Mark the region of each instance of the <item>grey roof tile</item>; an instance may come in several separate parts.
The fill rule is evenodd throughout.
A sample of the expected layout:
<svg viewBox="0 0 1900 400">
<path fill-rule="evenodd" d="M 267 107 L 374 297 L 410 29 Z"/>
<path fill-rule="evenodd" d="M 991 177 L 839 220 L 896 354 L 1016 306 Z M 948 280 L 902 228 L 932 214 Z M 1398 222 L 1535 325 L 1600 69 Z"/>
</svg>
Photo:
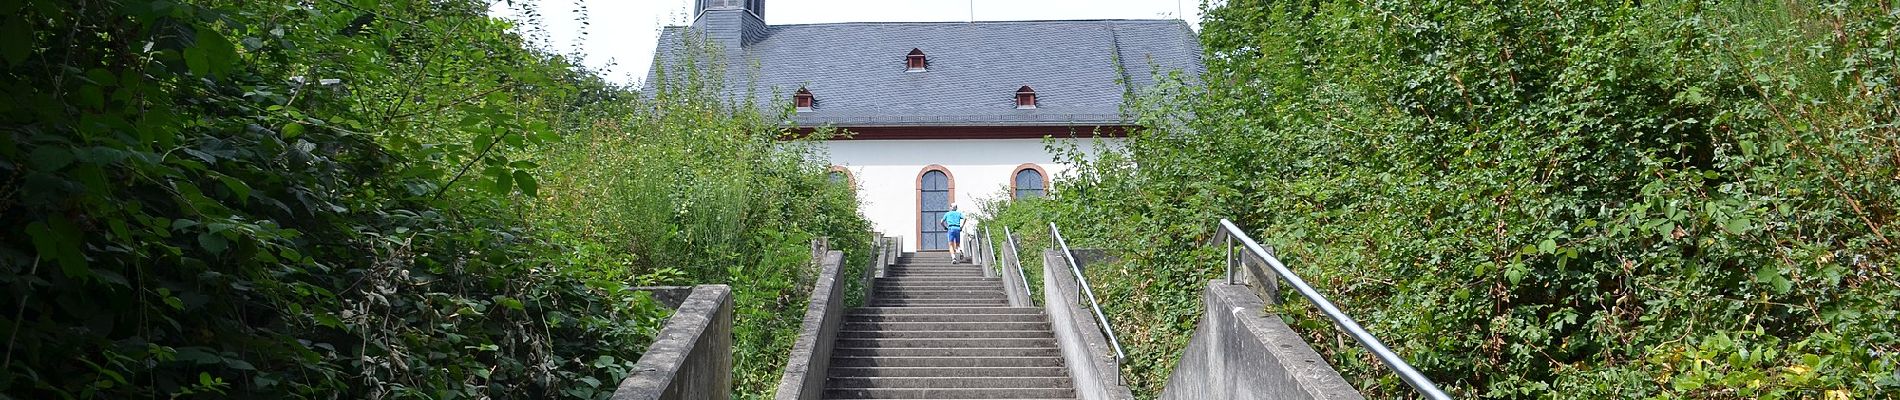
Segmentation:
<svg viewBox="0 0 1900 400">
<path fill-rule="evenodd" d="M 922 23 L 848 23 L 768 26 L 766 37 L 740 51 L 757 70 L 734 68 L 726 79 L 737 89 L 756 84 L 755 96 L 761 105 L 783 104 L 801 85 L 811 90 L 817 102 L 813 111 L 797 113 L 792 119 L 801 126 L 910 126 L 1087 125 L 1122 123 L 1121 106 L 1126 92 L 1150 85 L 1153 71 L 1179 70 L 1192 79 L 1203 71 L 1194 34 L 1184 22 L 1176 20 L 1071 20 Z M 685 27 L 667 27 L 662 33 L 654 71 L 659 70 L 681 53 Z M 1027 84 L 1038 93 L 1037 109 L 1015 109 L 1014 91 Z M 929 58 L 928 72 L 906 72 L 905 55 L 913 48 L 921 49 Z M 734 89 L 730 96 L 743 96 L 746 91 Z"/>
</svg>

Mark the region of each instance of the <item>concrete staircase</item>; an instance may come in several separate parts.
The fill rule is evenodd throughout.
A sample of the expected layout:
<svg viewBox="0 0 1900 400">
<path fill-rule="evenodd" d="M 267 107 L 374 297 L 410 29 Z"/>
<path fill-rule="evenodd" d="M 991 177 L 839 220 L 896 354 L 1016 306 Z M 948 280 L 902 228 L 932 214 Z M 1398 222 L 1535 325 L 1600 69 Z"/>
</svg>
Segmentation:
<svg viewBox="0 0 1900 400">
<path fill-rule="evenodd" d="M 980 266 L 952 263 L 947 252 L 905 254 L 876 281 L 872 306 L 849 310 L 834 346 L 824 399 L 1076 399 L 1076 395 L 1047 319 L 1040 308 L 1009 308 L 1000 278 L 984 278 Z"/>
</svg>

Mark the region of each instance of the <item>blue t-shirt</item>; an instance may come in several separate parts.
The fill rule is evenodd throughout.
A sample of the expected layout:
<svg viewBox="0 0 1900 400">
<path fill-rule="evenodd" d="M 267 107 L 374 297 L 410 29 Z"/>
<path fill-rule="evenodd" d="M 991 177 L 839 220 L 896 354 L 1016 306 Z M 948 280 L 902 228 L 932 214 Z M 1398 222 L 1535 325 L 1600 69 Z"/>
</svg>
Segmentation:
<svg viewBox="0 0 1900 400">
<path fill-rule="evenodd" d="M 953 210 L 945 213 L 942 218 L 943 222 L 948 228 L 955 229 L 959 228 L 963 219 L 963 214 L 959 211 Z"/>
</svg>

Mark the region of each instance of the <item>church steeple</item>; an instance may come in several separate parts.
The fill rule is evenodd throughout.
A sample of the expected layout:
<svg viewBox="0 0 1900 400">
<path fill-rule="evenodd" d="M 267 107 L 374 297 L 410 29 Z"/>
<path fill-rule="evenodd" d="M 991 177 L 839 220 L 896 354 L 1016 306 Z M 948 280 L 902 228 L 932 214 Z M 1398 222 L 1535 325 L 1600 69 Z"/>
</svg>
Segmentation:
<svg viewBox="0 0 1900 400">
<path fill-rule="evenodd" d="M 764 17 L 764 0 L 697 0 L 695 6 L 694 14 L 696 18 L 703 17 L 706 11 L 713 10 L 740 10 L 749 12 L 762 21 Z"/>
<path fill-rule="evenodd" d="M 766 25 L 764 21 L 764 0 L 695 0 L 694 20 L 692 26 L 701 30 L 709 40 L 719 43 L 729 51 L 737 51 L 764 38 L 766 31 Z"/>
</svg>

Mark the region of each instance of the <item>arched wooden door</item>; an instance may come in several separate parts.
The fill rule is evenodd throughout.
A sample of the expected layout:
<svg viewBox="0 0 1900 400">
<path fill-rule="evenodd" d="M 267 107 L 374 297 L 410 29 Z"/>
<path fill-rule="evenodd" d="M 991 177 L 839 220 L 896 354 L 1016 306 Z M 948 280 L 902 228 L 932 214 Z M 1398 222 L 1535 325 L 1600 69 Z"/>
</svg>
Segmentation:
<svg viewBox="0 0 1900 400">
<path fill-rule="evenodd" d="M 952 194 L 950 178 L 943 170 L 932 169 L 923 173 L 918 179 L 919 201 L 919 251 L 948 250 L 947 229 L 940 225 L 941 218 L 950 208 L 950 201 Z"/>
</svg>

